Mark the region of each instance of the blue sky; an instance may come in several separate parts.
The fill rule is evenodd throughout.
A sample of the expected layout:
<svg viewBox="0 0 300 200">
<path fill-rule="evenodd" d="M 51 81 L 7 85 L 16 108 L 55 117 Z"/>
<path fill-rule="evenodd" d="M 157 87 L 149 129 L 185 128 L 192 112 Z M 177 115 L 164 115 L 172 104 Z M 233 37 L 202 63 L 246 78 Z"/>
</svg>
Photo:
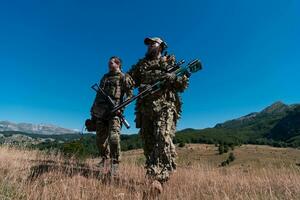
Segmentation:
<svg viewBox="0 0 300 200">
<path fill-rule="evenodd" d="M 0 1 L 0 120 L 7 120 L 15 122 L 22 122 L 56 124 L 63 127 L 81 129 L 84 121 L 89 115 L 89 110 L 95 95 L 90 88 L 107 70 L 107 61 L 110 56 L 117 55 L 123 59 L 125 71 L 140 58 L 144 56 L 146 49 L 142 40 L 148 36 L 159 36 L 165 39 L 169 46 L 168 52 L 175 54 L 178 60 L 182 59 L 189 60 L 196 58 L 202 59 L 204 69 L 191 77 L 190 86 L 183 94 L 183 113 L 177 129 L 211 127 L 217 123 L 260 110 L 274 102 L 280 100 L 288 104 L 300 102 L 300 46 L 300 3 L 296 0 L 282 0 L 264 1 L 260 0 L 198 1 L 150 1 L 110 1 L 15 1 Z M 133 104 L 126 111 L 127 120 L 134 126 Z M 122 131 L 126 133 L 134 133 L 138 131 L 134 129 Z"/>
</svg>

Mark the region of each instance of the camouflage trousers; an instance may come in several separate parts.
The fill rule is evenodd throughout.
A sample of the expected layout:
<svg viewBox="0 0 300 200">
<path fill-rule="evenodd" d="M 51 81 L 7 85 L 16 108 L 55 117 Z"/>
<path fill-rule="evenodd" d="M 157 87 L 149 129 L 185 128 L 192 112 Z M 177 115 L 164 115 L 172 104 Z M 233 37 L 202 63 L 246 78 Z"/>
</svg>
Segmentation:
<svg viewBox="0 0 300 200">
<path fill-rule="evenodd" d="M 113 163 L 119 163 L 120 159 L 120 154 L 121 150 L 120 143 L 120 137 L 121 123 L 119 117 L 114 117 L 107 122 L 99 121 L 101 120 L 97 121 L 96 130 L 96 143 L 101 157 L 104 158 L 111 158 Z"/>
<path fill-rule="evenodd" d="M 141 113 L 141 124 L 140 135 L 143 140 L 144 144 L 144 154 L 146 158 L 146 168 L 148 177 L 153 178 L 161 182 L 167 181 L 169 178 L 171 172 L 176 169 L 176 162 L 175 164 L 176 154 L 175 147 L 172 140 L 175 134 L 176 125 L 176 121 L 175 114 L 173 109 L 166 109 L 154 115 L 147 115 L 147 113 Z"/>
</svg>

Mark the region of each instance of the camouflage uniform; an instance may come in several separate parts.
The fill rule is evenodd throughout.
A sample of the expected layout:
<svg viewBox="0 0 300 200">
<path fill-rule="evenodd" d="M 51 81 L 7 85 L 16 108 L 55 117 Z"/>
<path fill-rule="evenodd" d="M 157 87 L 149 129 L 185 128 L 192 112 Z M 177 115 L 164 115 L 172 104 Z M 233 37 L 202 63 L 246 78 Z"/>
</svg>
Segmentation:
<svg viewBox="0 0 300 200">
<path fill-rule="evenodd" d="M 109 110 L 109 105 L 105 101 L 105 100 L 99 92 L 96 97 L 93 105 L 91 110 L 92 116 L 96 118 L 96 141 L 100 154 L 103 159 L 111 158 L 113 163 L 119 163 L 120 159 L 120 136 L 121 122 L 118 116 L 113 116 L 108 119 L 105 118 L 105 114 L 103 114 Z M 121 72 L 109 72 L 103 76 L 100 82 L 100 87 L 104 90 L 105 94 L 109 95 L 116 104 L 118 104 L 123 100 L 125 94 L 127 99 L 132 96 L 134 83 L 132 79 L 128 74 L 124 74 Z"/>
<path fill-rule="evenodd" d="M 140 129 L 139 133 L 143 140 L 144 144 L 144 154 L 146 158 L 146 166 L 148 176 L 162 182 L 169 179 L 169 172 L 170 172 L 176 169 L 175 159 L 177 154 L 172 139 L 175 135 L 176 125 L 177 120 L 180 116 L 181 110 L 181 101 L 178 92 L 182 92 L 188 86 L 188 78 L 184 76 L 167 81 L 162 90 L 152 95 L 149 95 L 142 99 L 138 99 L 136 103 L 136 111 L 136 127 Z M 169 65 L 175 65 L 175 56 L 166 56 L 155 59 L 151 59 L 146 57 L 138 61 L 137 65 L 133 65 L 129 72 L 139 90 L 142 91 L 146 85 L 152 84 L 159 80 L 166 75 L 167 71 Z"/>
</svg>

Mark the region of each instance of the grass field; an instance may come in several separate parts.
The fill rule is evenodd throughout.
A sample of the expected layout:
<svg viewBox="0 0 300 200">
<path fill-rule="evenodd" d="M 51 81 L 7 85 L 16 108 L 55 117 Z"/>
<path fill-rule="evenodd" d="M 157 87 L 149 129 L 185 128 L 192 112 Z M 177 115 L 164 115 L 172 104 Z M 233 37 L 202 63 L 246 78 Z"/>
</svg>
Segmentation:
<svg viewBox="0 0 300 200">
<path fill-rule="evenodd" d="M 58 155 L 50 155 L 37 151 L 20 150 L 7 147 L 0 147 L 0 199 L 100 199 L 223 199 L 300 199 L 300 150 L 287 148 L 277 148 L 266 146 L 244 145 L 233 150 L 236 159 L 226 167 L 220 167 L 220 163 L 228 158 L 228 154 L 218 155 L 217 147 L 210 145 L 202 145 L 196 144 L 178 148 L 178 170 L 172 176 L 170 181 L 163 185 L 163 192 L 158 196 L 152 196 L 148 194 L 149 187 L 145 179 L 143 164 L 144 160 L 141 150 L 128 151 L 123 153 L 120 169 L 120 177 L 119 181 L 107 182 L 92 173 L 97 170 L 96 163 L 100 160 L 92 159 L 79 163 L 73 159 L 68 160 Z M 46 170 L 36 167 L 46 163 L 52 166 Z M 84 173 L 76 173 L 77 168 L 88 170 Z"/>
</svg>

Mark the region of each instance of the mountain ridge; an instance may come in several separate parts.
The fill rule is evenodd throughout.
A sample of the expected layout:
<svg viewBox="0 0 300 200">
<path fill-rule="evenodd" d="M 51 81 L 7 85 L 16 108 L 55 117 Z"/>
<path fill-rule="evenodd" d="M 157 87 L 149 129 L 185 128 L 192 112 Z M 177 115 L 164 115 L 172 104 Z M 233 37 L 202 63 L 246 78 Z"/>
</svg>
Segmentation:
<svg viewBox="0 0 300 200">
<path fill-rule="evenodd" d="M 300 104 L 295 104 L 287 105 L 281 102 L 276 102 L 258 112 L 253 112 L 235 119 L 229 120 L 218 124 L 214 127 L 201 129 L 188 128 L 177 131 L 175 135 L 174 144 L 193 143 L 220 144 L 232 144 L 236 145 L 243 144 L 254 144 L 269 145 L 277 147 L 291 147 L 295 148 L 300 147 Z M 30 134 L 22 133 L 28 136 L 35 138 L 41 138 L 39 141 L 45 140 L 47 142 L 39 143 L 38 148 L 42 149 L 53 148 L 53 146 L 58 146 L 63 149 L 65 143 L 67 145 L 83 145 L 82 147 L 89 149 L 94 152 L 97 152 L 95 145 L 96 138 L 95 134 L 86 134 L 82 136 L 77 133 L 77 135 L 66 134 L 64 135 L 54 135 L 48 136 L 44 135 Z M 121 142 L 122 150 L 128 150 L 142 147 L 142 142 L 140 137 L 138 134 L 126 135 L 121 134 Z M 5 133 L 0 131 L 0 143 L 17 133 L 18 132 Z M 49 138 L 53 138 L 55 142 L 48 142 Z"/>
<path fill-rule="evenodd" d="M 8 121 L 0 121 L 0 132 L 7 131 L 16 131 L 28 133 L 37 134 L 51 135 L 70 134 L 78 134 L 79 132 L 80 131 L 65 128 L 54 125 L 48 124 L 42 124 L 22 123 L 15 123 Z"/>
<path fill-rule="evenodd" d="M 222 123 L 219 123 L 214 126 L 214 128 L 234 128 L 249 124 L 250 123 L 260 118 L 264 118 L 272 116 L 272 117 L 276 117 L 281 118 L 283 117 L 294 109 L 298 106 L 300 105 L 300 104 L 295 104 L 287 105 L 280 101 L 275 102 L 269 106 L 258 112 L 253 112 L 235 119 L 228 120 Z"/>
</svg>

